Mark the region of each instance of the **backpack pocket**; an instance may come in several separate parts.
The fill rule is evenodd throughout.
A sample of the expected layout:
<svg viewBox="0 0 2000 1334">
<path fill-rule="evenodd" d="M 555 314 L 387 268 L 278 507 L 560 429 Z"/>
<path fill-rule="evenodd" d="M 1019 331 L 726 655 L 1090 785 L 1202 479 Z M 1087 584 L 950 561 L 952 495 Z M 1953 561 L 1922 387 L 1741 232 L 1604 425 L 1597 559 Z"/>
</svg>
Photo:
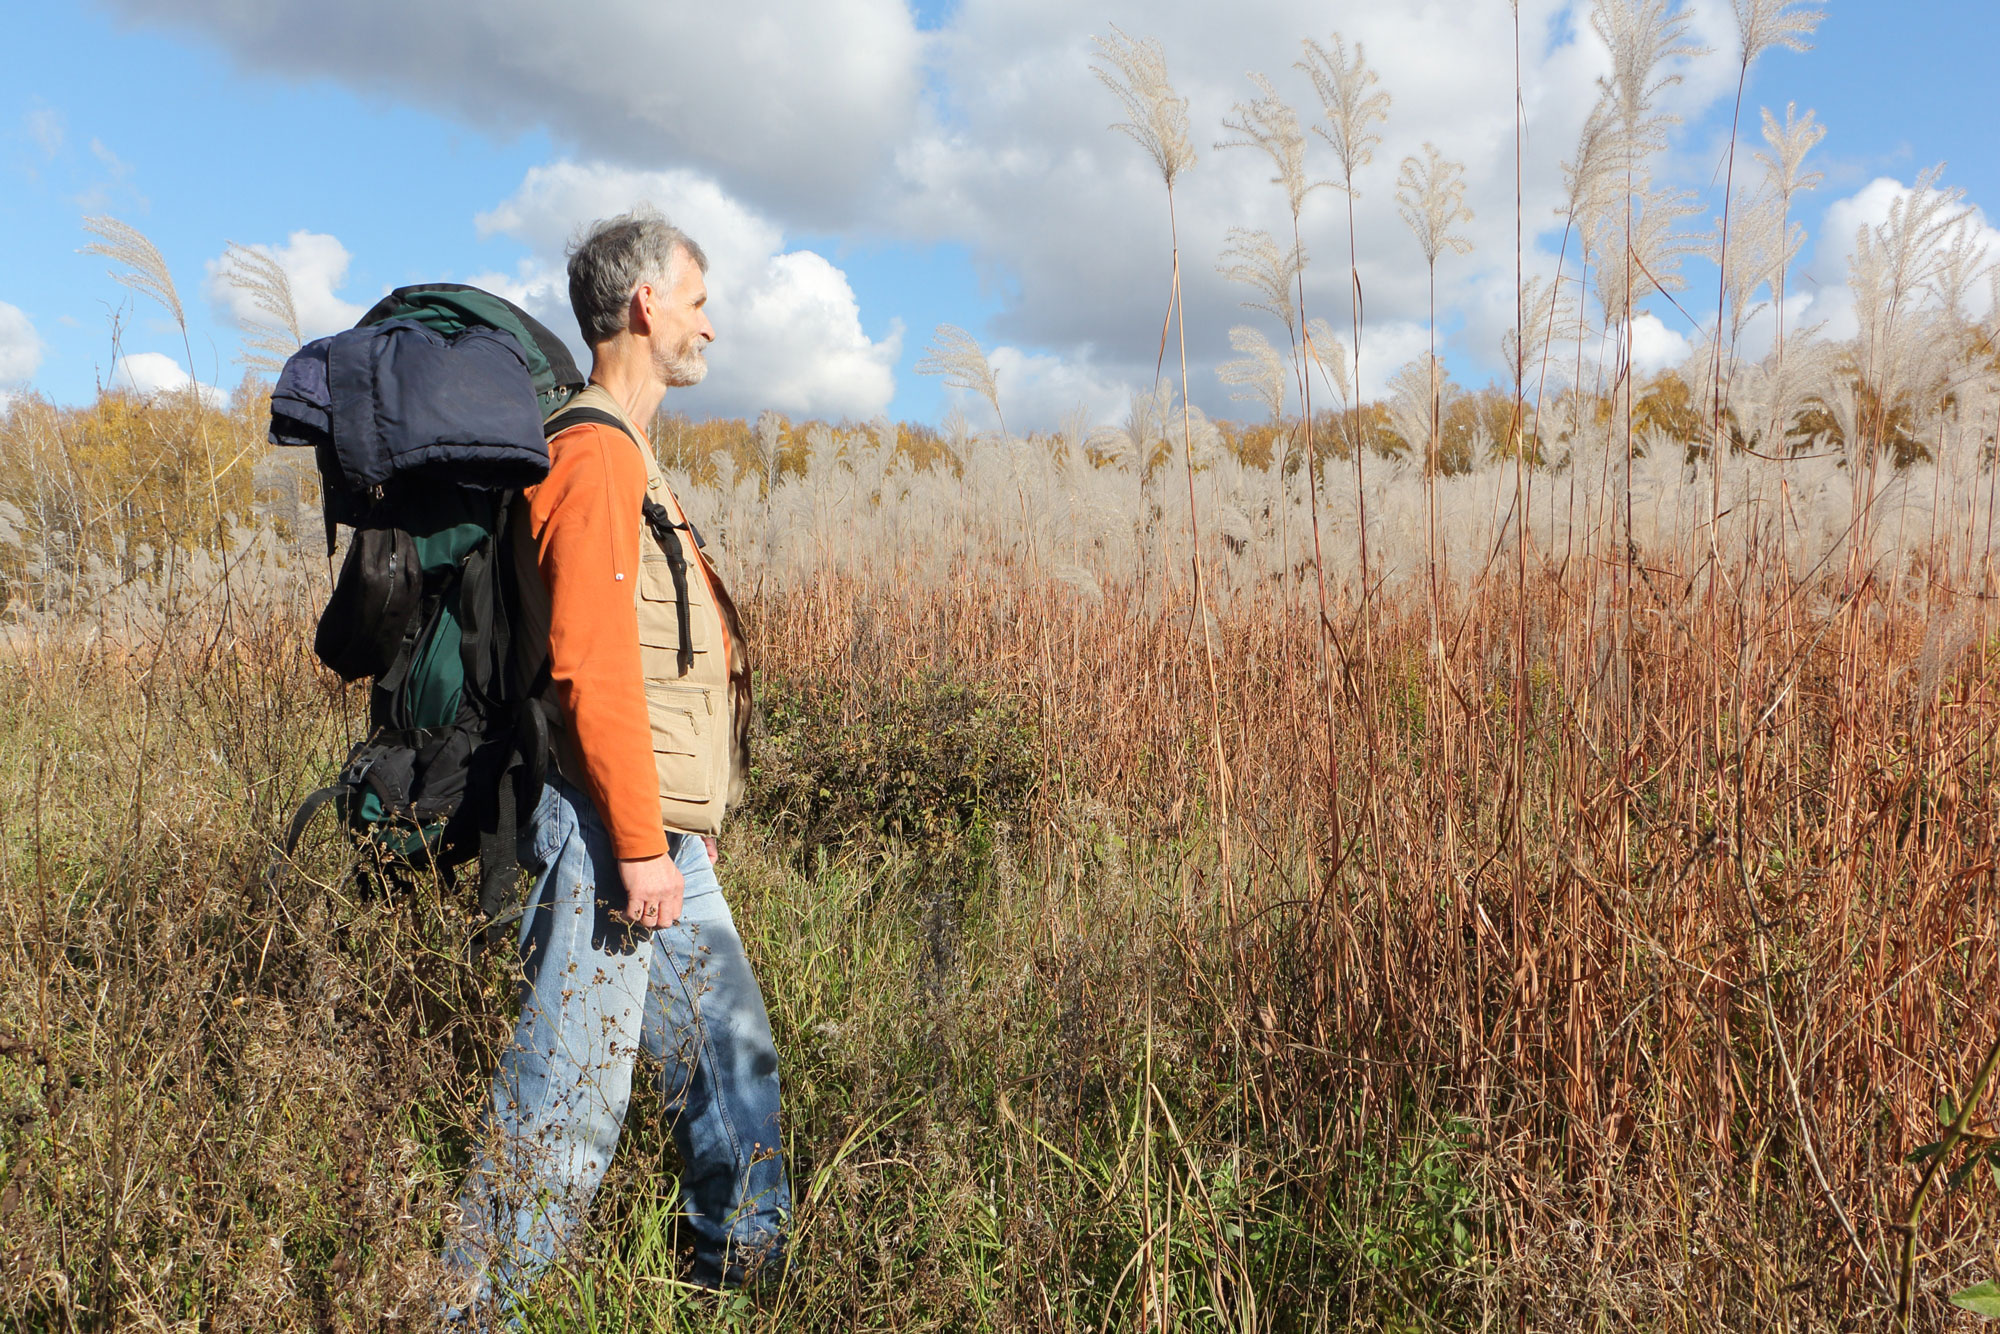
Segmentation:
<svg viewBox="0 0 2000 1334">
<path fill-rule="evenodd" d="M 645 685 L 660 797 L 682 801 L 706 802 L 715 796 L 714 749 L 718 743 L 719 692 L 709 688 L 649 680 Z"/>
<path fill-rule="evenodd" d="M 413 538 L 402 528 L 364 528 L 356 530 L 335 588 L 317 626 L 313 647 L 320 660 L 347 681 L 380 675 L 393 664 L 422 593 L 422 575 Z"/>
</svg>

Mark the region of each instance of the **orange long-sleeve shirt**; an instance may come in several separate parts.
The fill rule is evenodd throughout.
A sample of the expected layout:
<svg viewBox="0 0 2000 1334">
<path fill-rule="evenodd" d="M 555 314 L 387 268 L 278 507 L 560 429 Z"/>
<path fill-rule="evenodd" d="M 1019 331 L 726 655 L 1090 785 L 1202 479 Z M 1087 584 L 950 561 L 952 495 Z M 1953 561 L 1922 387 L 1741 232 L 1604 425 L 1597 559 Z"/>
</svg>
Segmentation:
<svg viewBox="0 0 2000 1334">
<path fill-rule="evenodd" d="M 586 422 L 550 439 L 551 468 L 545 480 L 525 491 L 539 569 L 550 598 L 549 671 L 585 773 L 580 776 L 621 859 L 644 859 L 667 852 L 658 791 L 634 597 L 640 557 L 641 511 L 647 484 L 646 467 L 633 441 L 611 426 Z"/>
</svg>

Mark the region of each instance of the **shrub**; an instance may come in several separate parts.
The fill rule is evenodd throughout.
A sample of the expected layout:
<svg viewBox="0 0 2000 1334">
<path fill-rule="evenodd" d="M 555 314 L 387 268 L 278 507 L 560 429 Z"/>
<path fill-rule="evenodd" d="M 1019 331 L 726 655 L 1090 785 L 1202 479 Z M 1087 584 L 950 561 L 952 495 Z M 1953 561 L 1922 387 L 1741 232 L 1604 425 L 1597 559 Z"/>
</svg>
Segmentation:
<svg viewBox="0 0 2000 1334">
<path fill-rule="evenodd" d="M 985 862 L 997 824 L 1018 820 L 1028 807 L 1035 775 L 1035 741 L 1018 698 L 945 670 L 929 670 L 894 680 L 813 686 L 766 672 L 758 682 L 763 722 L 756 742 L 745 813 L 780 832 L 805 869 L 824 855 L 897 848 L 969 870 Z"/>
</svg>

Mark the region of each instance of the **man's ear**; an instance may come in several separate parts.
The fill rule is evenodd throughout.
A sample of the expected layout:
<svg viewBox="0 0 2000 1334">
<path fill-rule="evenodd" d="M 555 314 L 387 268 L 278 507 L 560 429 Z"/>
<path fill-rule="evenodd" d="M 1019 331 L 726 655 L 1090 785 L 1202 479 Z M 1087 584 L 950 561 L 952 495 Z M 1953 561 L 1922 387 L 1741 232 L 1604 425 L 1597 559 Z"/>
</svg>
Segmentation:
<svg viewBox="0 0 2000 1334">
<path fill-rule="evenodd" d="M 654 292 L 651 285 L 642 283 L 635 290 L 628 303 L 628 327 L 631 332 L 642 337 L 650 335 L 653 313 Z"/>
</svg>

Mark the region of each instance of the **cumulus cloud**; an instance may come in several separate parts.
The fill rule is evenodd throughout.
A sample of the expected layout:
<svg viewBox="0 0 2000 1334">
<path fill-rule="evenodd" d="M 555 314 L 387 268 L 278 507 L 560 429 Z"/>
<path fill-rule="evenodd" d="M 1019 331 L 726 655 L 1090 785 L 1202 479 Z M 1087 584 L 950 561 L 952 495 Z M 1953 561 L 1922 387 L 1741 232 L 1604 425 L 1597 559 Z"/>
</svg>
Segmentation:
<svg viewBox="0 0 2000 1334">
<path fill-rule="evenodd" d="M 354 325 L 366 307 L 339 297 L 338 292 L 344 286 L 351 257 L 342 243 L 332 235 L 301 230 L 292 232 L 283 246 L 255 245 L 249 247 L 273 258 L 286 273 L 304 337 L 310 339 Z M 207 293 L 211 301 L 240 328 L 270 323 L 269 317 L 257 307 L 252 294 L 230 283 L 230 263 L 225 254 L 207 263 Z"/>
<path fill-rule="evenodd" d="M 1170 271 L 1167 200 L 1153 165 L 1131 141 L 1106 129 L 1119 110 L 1090 72 L 1090 37 L 1111 23 L 1161 40 L 1176 87 L 1186 98 L 1200 160 L 1176 188 L 1190 356 L 1205 369 L 1229 357 L 1228 327 L 1249 318 L 1278 341 L 1283 328 L 1238 306 L 1247 295 L 1214 271 L 1230 226 L 1267 228 L 1289 243 L 1291 220 L 1267 159 L 1252 150 L 1214 148 L 1233 105 L 1256 94 L 1244 71 L 1264 71 L 1309 124 L 1321 114 L 1311 83 L 1295 68 L 1303 37 L 1358 39 L 1394 100 L 1375 159 L 1357 176 L 1356 239 L 1369 333 L 1364 340 L 1363 387 L 1374 394 L 1401 363 L 1422 352 L 1429 280 L 1418 246 L 1398 216 L 1392 191 L 1399 161 L 1430 141 L 1465 166 L 1473 254 L 1439 260 L 1437 306 L 1466 316 L 1442 349 L 1484 371 L 1500 372 L 1499 335 L 1512 324 L 1512 300 L 1484 300 L 1488 289 L 1513 287 L 1515 198 L 1511 8 L 1505 5 L 1458 7 L 1254 0 L 1221 25 L 1204 6 L 1114 3 L 1106 13 L 1042 0 L 966 0 L 938 43 L 939 98 L 927 123 L 900 150 L 892 192 L 894 223 L 921 238 L 969 241 L 1011 298 L 990 331 L 1008 343 L 1070 355 L 1089 347 L 1101 373 L 1150 381 Z M 1548 232 L 1562 194 L 1560 166 L 1593 102 L 1609 58 L 1577 5 L 1527 0 L 1522 7 L 1524 97 L 1530 146 L 1523 189 L 1530 271 L 1552 271 L 1558 235 Z M 1324 189 L 1308 196 L 1302 220 L 1308 306 L 1345 338 L 1349 312 L 1346 201 Z M 1699 66 L 1666 94 L 1677 111 L 1695 115 L 1721 92 L 1723 71 Z M 1330 150 L 1315 136 L 1307 144 L 1307 174 L 1322 179 L 1336 169 Z M 1727 7 L 1708 6 L 1701 22 L 1727 25 Z"/>
<path fill-rule="evenodd" d="M 708 309 L 719 338 L 709 351 L 710 375 L 699 388 L 675 391 L 669 405 L 700 415 L 750 415 L 769 407 L 785 413 L 867 418 L 885 410 L 894 394 L 894 367 L 902 345 L 900 324 L 878 341 L 866 336 L 853 289 L 842 271 L 814 251 L 784 249 L 783 233 L 775 223 L 725 192 L 715 181 L 690 171 L 645 172 L 598 163 L 561 163 L 532 169 L 514 195 L 476 220 L 482 235 L 504 234 L 524 243 L 532 253 L 513 274 L 482 274 L 471 281 L 510 296 L 584 352 L 568 302 L 564 246 L 583 224 L 647 203 L 659 209 L 700 243 L 710 260 Z"/>
<path fill-rule="evenodd" d="M 987 357 L 995 375 L 1001 406 L 1013 431 L 1048 430 L 1081 405 L 1095 422 L 1119 417 L 1127 410 L 1135 384 L 1117 374 L 1108 374 L 1093 365 L 1088 355 L 1059 356 L 1003 345 L 991 349 Z M 983 422 L 992 411 L 983 400 L 958 389 L 949 392 L 971 421 Z"/>
<path fill-rule="evenodd" d="M 1111 0 L 1099 9 L 1048 0 L 960 0 L 940 32 L 920 35 L 900 0 L 773 0 L 755 12 L 637 0 L 587 0 L 555 23 L 525 0 L 408 4 L 363 0 L 329 9 L 286 0 L 108 0 L 125 15 L 203 29 L 249 66 L 304 71 L 440 108 L 484 129 L 544 124 L 596 161 L 597 186 L 553 172 L 489 215 L 488 228 L 525 236 L 559 214 L 564 227 L 600 208 L 563 210 L 531 198 L 537 186 L 613 201 L 615 173 L 683 191 L 666 209 L 692 218 L 712 192 L 756 238 L 737 308 L 779 313 L 790 296 L 810 318 L 841 324 L 853 296 L 835 267 L 798 258 L 778 265 L 784 232 L 964 245 L 1003 303 L 999 316 L 974 333 L 1024 355 L 1078 361 L 1101 384 L 1150 384 L 1171 269 L 1165 194 L 1146 154 L 1108 126 L 1121 112 L 1091 72 L 1091 38 L 1113 25 L 1161 40 L 1176 87 L 1187 97 L 1199 161 L 1177 188 L 1184 303 L 1197 400 L 1219 412 L 1232 409 L 1212 370 L 1232 355 L 1226 339 L 1244 294 L 1214 271 L 1230 226 L 1270 229 L 1288 240 L 1291 218 L 1261 154 L 1214 148 L 1233 105 L 1255 94 L 1245 71 L 1264 71 L 1309 124 L 1321 114 L 1310 81 L 1294 67 L 1304 37 L 1360 42 L 1395 102 L 1374 159 L 1358 176 L 1354 237 L 1370 333 L 1364 341 L 1363 387 L 1372 394 L 1421 344 L 1430 277 L 1393 201 L 1398 163 L 1428 141 L 1465 166 L 1473 254 L 1440 259 L 1437 307 L 1456 313 L 1440 350 L 1475 373 L 1501 374 L 1500 335 L 1512 325 L 1515 234 L 1513 7 L 1506 5 L 1398 5 L 1369 0 L 1243 0 L 1219 23 L 1213 6 L 1175 0 Z M 1521 195 L 1530 274 L 1554 270 L 1562 169 L 1610 62 L 1582 0 L 1521 0 L 1522 94 L 1528 149 Z M 1347 201 L 1326 189 L 1309 196 L 1302 219 L 1308 307 L 1345 337 L 1349 305 Z M 1734 88 L 1728 59 L 1694 61 L 1662 95 L 1663 108 L 1693 120 Z M 823 399 L 837 380 L 870 379 L 874 359 L 854 325 L 835 340 L 850 351 L 846 369 L 806 384 L 766 378 L 769 391 Z M 1695 39 L 1726 50 L 1734 40 L 1729 6 L 1705 0 L 1692 7 Z M 539 235 L 536 260 L 511 280 L 525 290 L 548 282 L 559 236 Z M 1681 157 L 1662 174 L 1700 185 L 1714 164 Z M 1307 172 L 1318 179 L 1335 170 L 1325 143 L 1308 139 Z M 742 381 L 732 402 L 753 401 Z"/>
<path fill-rule="evenodd" d="M 462 0 L 458 3 L 358 0 L 329 5 L 303 0 L 110 0 L 110 7 L 130 19 L 193 28 L 208 34 L 252 73 L 329 78 L 400 100 L 423 102 L 489 131 L 547 126 L 589 155 L 650 167 L 695 165 L 720 176 L 734 191 L 769 205 L 786 203 L 836 209 L 866 193 L 915 116 L 922 87 L 923 40 L 903 0 L 768 0 L 754 7 L 636 0 L 578 0 L 557 10 L 533 0 Z"/>
<path fill-rule="evenodd" d="M 111 387 L 132 391 L 148 399 L 187 392 L 191 378 L 175 358 L 156 352 L 145 352 L 120 356 L 114 365 L 111 377 Z M 227 395 L 216 386 L 201 383 L 196 391 L 205 404 L 218 408 L 226 405 Z"/>
<path fill-rule="evenodd" d="M 1385 397 L 1389 393 L 1388 383 L 1403 367 L 1426 356 L 1429 350 L 1429 335 L 1426 326 L 1413 320 L 1383 320 L 1365 325 L 1362 345 L 1361 384 L 1364 401 Z M 1316 402 L 1325 402 L 1325 389 L 1316 382 L 1315 394 Z"/>
<path fill-rule="evenodd" d="M 1669 327 L 1657 316 L 1647 313 L 1633 317 L 1631 333 L 1631 355 L 1633 368 L 1640 378 L 1683 364 L 1692 351 L 1691 344 L 1683 334 Z"/>
<path fill-rule="evenodd" d="M 1851 338 L 1859 331 L 1854 295 L 1848 281 L 1860 231 L 1879 227 L 1886 222 L 1893 206 L 1915 194 L 1915 187 L 1890 177 L 1881 177 L 1827 207 L 1805 275 L 1810 288 L 1810 298 L 1803 307 L 1804 320 L 1822 325 L 1822 334 L 1834 338 Z M 1983 249 L 1986 263 L 2000 262 L 2000 234 L 1977 208 L 1971 210 L 1975 245 Z M 1983 283 L 1974 286 L 1968 316 L 1981 317 L 1989 313 L 1992 290 Z M 1788 314 L 1788 327 L 1796 327 L 1797 316 Z"/>
<path fill-rule="evenodd" d="M 34 325 L 24 311 L 0 300 L 0 386 L 22 384 L 32 379 L 42 363 L 43 345 Z"/>
</svg>

